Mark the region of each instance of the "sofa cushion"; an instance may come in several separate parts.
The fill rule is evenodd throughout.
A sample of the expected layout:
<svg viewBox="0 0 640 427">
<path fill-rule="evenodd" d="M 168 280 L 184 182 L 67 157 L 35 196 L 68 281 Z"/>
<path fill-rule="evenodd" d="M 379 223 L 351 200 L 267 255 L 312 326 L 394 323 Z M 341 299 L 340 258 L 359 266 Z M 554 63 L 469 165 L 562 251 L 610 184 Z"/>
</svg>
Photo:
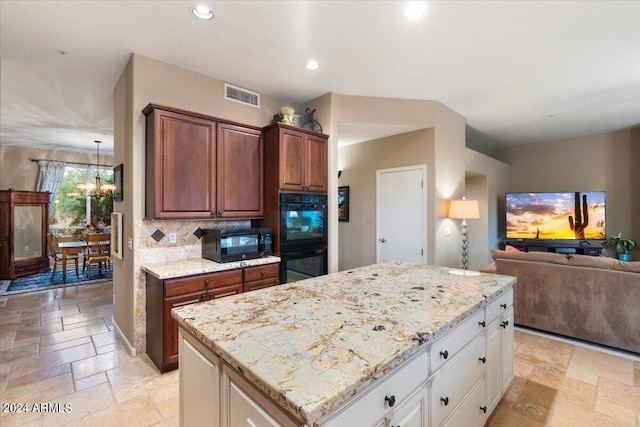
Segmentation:
<svg viewBox="0 0 640 427">
<path fill-rule="evenodd" d="M 570 255 L 567 263 L 572 266 L 589 267 L 630 272 L 640 273 L 640 262 L 623 262 L 613 258 L 607 257 L 590 256 L 582 255 Z"/>
<path fill-rule="evenodd" d="M 567 265 L 569 261 L 566 255 L 548 252 L 531 252 L 511 251 L 507 251 L 496 249 L 492 249 L 491 253 L 493 260 L 502 259 L 510 259 L 537 262 L 544 262 L 563 265 Z"/>
<path fill-rule="evenodd" d="M 640 300 L 640 274 L 631 272 L 584 266 L 561 265 L 550 263 L 531 262 L 526 260 L 497 259 L 495 263 L 499 274 L 517 277 L 517 282 L 514 286 L 514 320 L 516 324 L 635 352 L 640 354 L 640 312 L 636 303 Z M 573 258 L 582 258 L 574 254 Z"/>
<path fill-rule="evenodd" d="M 482 267 L 479 271 L 484 273 L 497 274 L 497 270 L 495 262 L 490 264 L 489 264 Z"/>
</svg>

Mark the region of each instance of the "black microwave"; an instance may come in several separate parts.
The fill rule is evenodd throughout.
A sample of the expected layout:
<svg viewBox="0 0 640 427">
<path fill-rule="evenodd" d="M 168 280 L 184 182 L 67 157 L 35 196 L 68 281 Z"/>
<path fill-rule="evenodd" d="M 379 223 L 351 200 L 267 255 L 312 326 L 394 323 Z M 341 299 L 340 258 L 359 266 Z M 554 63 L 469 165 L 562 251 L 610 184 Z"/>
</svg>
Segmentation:
<svg viewBox="0 0 640 427">
<path fill-rule="evenodd" d="M 222 263 L 226 262 L 239 261 L 256 258 L 260 258 L 260 237 L 261 233 L 259 228 L 246 228 L 244 229 L 205 229 L 202 241 L 202 257 L 211 260 Z"/>
</svg>

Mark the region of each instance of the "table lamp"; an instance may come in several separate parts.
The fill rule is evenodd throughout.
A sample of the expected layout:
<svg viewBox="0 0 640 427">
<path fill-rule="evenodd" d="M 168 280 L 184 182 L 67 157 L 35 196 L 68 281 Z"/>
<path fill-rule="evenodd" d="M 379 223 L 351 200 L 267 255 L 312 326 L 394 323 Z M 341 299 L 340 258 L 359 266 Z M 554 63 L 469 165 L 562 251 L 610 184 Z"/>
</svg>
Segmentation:
<svg viewBox="0 0 640 427">
<path fill-rule="evenodd" d="M 450 204 L 448 217 L 454 219 L 462 219 L 462 266 L 463 270 L 467 270 L 468 262 L 468 239 L 466 219 L 480 219 L 479 204 L 477 200 L 468 200 L 464 197 L 460 199 L 451 200 Z"/>
</svg>

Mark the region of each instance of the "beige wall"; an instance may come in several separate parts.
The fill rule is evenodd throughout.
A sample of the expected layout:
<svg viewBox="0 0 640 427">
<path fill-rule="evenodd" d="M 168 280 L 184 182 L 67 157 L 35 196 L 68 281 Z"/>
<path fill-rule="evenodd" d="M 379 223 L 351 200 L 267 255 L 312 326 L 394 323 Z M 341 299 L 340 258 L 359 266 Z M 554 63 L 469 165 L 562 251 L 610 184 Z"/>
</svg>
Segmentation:
<svg viewBox="0 0 640 427">
<path fill-rule="evenodd" d="M 541 191 L 545 192 L 564 191 L 606 191 L 606 227 L 608 235 L 619 233 L 640 242 L 640 208 L 638 204 L 638 168 L 640 164 L 640 129 L 629 129 L 609 133 L 505 147 L 494 151 L 494 156 L 513 167 L 508 191 Z M 638 250 L 633 256 L 638 260 Z"/>
<path fill-rule="evenodd" d="M 415 129 L 433 129 L 433 156 L 432 167 L 428 167 L 427 173 L 433 189 L 427 196 L 427 263 L 455 267 L 459 262 L 460 256 L 456 246 L 444 234 L 444 227 L 449 199 L 463 196 L 465 181 L 465 122 L 462 116 L 436 101 L 378 98 L 342 95 L 334 94 L 332 100 L 331 118 L 332 122 L 331 127 L 333 144 L 338 144 L 340 123 L 406 126 Z M 338 174 L 336 170 L 330 170 L 330 174 Z M 425 162 L 415 161 L 410 164 L 420 164 Z"/>
<path fill-rule="evenodd" d="M 466 149 L 466 186 L 465 195 L 470 199 L 478 199 L 480 206 L 480 219 L 474 220 L 468 220 L 469 246 L 469 268 L 475 270 L 492 261 L 490 253 L 490 249 L 498 247 L 501 238 L 503 238 L 504 231 L 504 193 L 508 191 L 511 169 L 509 165 L 473 150 Z M 457 220 L 454 226 L 461 228 Z"/>
<path fill-rule="evenodd" d="M 437 188 L 435 145 L 435 129 L 431 128 L 339 148 L 339 161 L 342 174 L 337 184 L 350 186 L 350 206 L 351 222 L 339 222 L 339 269 L 343 270 L 376 262 L 376 169 L 427 164 L 427 193 L 433 195 Z M 468 220 L 469 244 L 469 268 L 477 270 L 491 261 L 490 249 L 498 246 L 504 222 L 500 208 L 507 190 L 511 168 L 507 164 L 470 149 L 465 149 L 466 162 L 462 162 L 466 170 L 463 174 L 465 189 L 458 197 L 464 196 L 479 200 L 482 219 Z M 447 219 L 448 200 L 446 200 L 444 212 L 441 213 L 442 226 L 437 251 L 444 245 L 453 255 L 451 262 L 445 265 L 459 268 L 461 261 L 461 221 Z M 448 237 L 444 234 L 447 228 L 452 233 Z M 427 263 L 433 263 L 432 258 L 428 256 Z M 435 237 L 428 237 L 432 244 Z"/>
<path fill-rule="evenodd" d="M 435 190 L 433 175 L 434 165 L 434 129 L 431 128 L 341 147 L 339 151 L 339 160 L 342 173 L 338 181 L 338 186 L 350 186 L 350 222 L 339 222 L 339 270 L 343 270 L 376 263 L 376 171 L 380 169 L 427 164 L 427 194 L 433 194 Z"/>
<path fill-rule="evenodd" d="M 114 266 L 114 317 L 116 326 L 131 346 L 141 353 L 146 350 L 146 280 L 141 268 L 143 264 L 168 260 L 201 257 L 200 241 L 192 234 L 196 228 L 237 224 L 226 222 L 160 221 L 144 220 L 145 185 L 144 181 L 145 161 L 145 117 L 141 111 L 147 104 L 152 103 L 169 106 L 255 126 L 265 126 L 286 102 L 262 95 L 260 109 L 224 100 L 224 82 L 170 64 L 133 54 L 114 90 L 114 129 L 115 159 L 124 163 L 125 177 L 125 188 L 124 201 L 114 208 L 123 213 L 125 234 L 124 239 L 132 238 L 133 250 L 125 249 L 125 258 Z M 157 242 L 149 237 L 157 228 L 166 234 L 173 232 L 177 233 L 177 243 L 169 244 L 166 239 Z"/>
<path fill-rule="evenodd" d="M 97 156 L 93 154 L 61 151 L 0 144 L 0 189 L 3 190 L 11 188 L 15 190 L 34 191 L 36 190 L 39 172 L 39 167 L 37 163 L 29 160 L 32 159 L 40 159 L 62 161 L 81 163 L 97 163 Z M 102 155 L 100 159 L 102 165 L 109 165 L 113 164 L 113 157 Z"/>
<path fill-rule="evenodd" d="M 134 202 L 134 190 L 133 149 L 132 100 L 133 62 L 129 61 L 114 88 L 114 161 L 118 164 L 123 163 L 123 202 L 114 202 L 114 212 L 122 213 L 123 225 L 122 229 L 123 247 L 123 259 L 113 259 L 114 326 L 119 334 L 129 346 L 129 351 L 133 353 L 134 334 L 134 305 L 135 297 L 133 273 L 135 246 L 129 248 L 127 240 L 133 239 L 134 221 L 131 213 Z"/>
</svg>

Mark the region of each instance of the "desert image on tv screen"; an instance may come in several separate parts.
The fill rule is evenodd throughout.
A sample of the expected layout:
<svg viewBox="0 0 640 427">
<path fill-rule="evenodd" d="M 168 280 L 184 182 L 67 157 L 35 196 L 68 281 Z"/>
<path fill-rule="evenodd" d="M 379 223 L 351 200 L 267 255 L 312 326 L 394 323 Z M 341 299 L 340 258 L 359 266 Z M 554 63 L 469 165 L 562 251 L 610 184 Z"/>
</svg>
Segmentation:
<svg viewBox="0 0 640 427">
<path fill-rule="evenodd" d="M 510 239 L 561 239 L 600 240 L 606 238 L 605 227 L 605 192 L 559 192 L 557 193 L 506 193 L 506 224 L 507 228 L 506 237 Z"/>
</svg>

